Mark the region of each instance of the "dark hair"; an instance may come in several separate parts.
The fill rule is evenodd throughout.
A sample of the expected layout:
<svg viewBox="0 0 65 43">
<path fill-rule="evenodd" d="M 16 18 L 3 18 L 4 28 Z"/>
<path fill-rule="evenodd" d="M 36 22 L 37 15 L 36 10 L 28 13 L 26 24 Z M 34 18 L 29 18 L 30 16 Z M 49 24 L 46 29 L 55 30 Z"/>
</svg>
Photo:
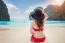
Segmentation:
<svg viewBox="0 0 65 43">
<path fill-rule="evenodd" d="M 30 20 L 36 20 L 37 21 L 37 25 L 39 28 L 43 26 L 43 25 L 44 13 L 43 15 L 41 8 L 43 7 L 38 7 L 33 10 L 35 11 L 31 13 L 29 17 L 30 17 Z"/>
</svg>

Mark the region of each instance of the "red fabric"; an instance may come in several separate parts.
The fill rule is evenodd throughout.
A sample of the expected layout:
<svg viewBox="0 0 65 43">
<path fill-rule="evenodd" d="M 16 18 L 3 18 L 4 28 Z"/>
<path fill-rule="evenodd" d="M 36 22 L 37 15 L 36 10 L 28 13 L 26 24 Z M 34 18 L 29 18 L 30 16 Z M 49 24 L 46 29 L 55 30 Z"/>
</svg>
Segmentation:
<svg viewBox="0 0 65 43">
<path fill-rule="evenodd" d="M 46 38 L 45 37 L 41 38 L 35 38 L 34 35 L 32 35 L 31 40 L 33 42 L 44 42 Z"/>
<path fill-rule="evenodd" d="M 43 29 L 35 29 L 33 28 L 34 31 L 43 31 Z"/>
</svg>

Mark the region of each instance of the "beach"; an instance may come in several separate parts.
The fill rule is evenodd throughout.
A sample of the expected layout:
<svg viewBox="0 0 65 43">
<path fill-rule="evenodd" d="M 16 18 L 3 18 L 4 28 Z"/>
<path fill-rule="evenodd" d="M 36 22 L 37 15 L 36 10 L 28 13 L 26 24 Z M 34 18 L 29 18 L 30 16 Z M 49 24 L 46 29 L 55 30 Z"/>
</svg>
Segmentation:
<svg viewBox="0 0 65 43">
<path fill-rule="evenodd" d="M 6 25 L 2 26 L 4 25 L 0 26 L 0 43 L 31 43 L 30 39 L 31 35 L 30 30 L 30 23 L 29 25 L 23 26 L 21 26 L 21 25 L 17 27 L 18 26 L 4 26 Z M 65 25 L 60 25 L 62 24 L 58 25 L 60 24 L 46 24 L 44 28 L 45 28 L 44 31 L 44 33 L 46 37 L 46 39 L 45 43 L 65 43 Z"/>
</svg>

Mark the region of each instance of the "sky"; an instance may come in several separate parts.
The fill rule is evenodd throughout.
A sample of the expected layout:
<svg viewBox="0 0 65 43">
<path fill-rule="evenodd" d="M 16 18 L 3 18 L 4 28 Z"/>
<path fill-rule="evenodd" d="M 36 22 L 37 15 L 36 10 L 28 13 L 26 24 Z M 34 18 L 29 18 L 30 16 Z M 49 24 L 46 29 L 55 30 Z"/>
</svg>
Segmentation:
<svg viewBox="0 0 65 43">
<path fill-rule="evenodd" d="M 39 6 L 43 6 L 41 7 L 46 8 L 49 4 L 60 5 L 62 4 L 64 0 L 3 0 L 7 6 L 9 14 L 10 14 L 10 19 L 13 20 L 22 20 L 26 19 L 29 15 L 30 12 L 34 10 L 33 9 Z"/>
<path fill-rule="evenodd" d="M 3 0 L 7 2 L 7 3 L 11 3 L 15 5 L 21 9 L 21 10 L 25 10 L 27 8 L 32 5 L 33 7 L 33 5 L 42 4 L 43 2 L 43 4 L 48 2 L 48 0 Z"/>
</svg>

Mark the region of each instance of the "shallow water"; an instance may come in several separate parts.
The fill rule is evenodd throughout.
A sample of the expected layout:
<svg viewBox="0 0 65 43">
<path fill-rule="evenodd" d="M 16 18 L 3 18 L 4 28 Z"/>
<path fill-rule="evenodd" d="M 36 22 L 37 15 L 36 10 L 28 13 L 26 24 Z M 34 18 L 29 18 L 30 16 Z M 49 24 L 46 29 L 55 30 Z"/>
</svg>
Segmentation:
<svg viewBox="0 0 65 43">
<path fill-rule="evenodd" d="M 0 25 L 27 25 L 31 23 L 30 21 L 0 21 Z M 46 21 L 46 24 L 65 24 L 65 21 Z"/>
</svg>

